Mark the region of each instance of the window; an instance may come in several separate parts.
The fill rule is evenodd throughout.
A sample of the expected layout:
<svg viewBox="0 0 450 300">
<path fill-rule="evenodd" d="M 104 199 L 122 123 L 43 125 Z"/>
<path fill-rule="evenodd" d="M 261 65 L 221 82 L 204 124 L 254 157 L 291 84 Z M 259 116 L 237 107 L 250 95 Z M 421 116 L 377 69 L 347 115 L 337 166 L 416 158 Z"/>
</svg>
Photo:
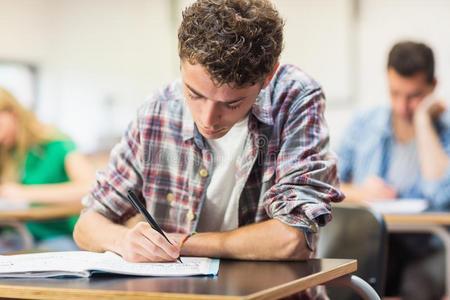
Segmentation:
<svg viewBox="0 0 450 300">
<path fill-rule="evenodd" d="M 29 109 L 35 109 L 37 102 L 37 70 L 35 66 L 26 63 L 9 61 L 0 61 L 0 87 L 5 89 L 11 93 L 23 106 Z"/>
</svg>

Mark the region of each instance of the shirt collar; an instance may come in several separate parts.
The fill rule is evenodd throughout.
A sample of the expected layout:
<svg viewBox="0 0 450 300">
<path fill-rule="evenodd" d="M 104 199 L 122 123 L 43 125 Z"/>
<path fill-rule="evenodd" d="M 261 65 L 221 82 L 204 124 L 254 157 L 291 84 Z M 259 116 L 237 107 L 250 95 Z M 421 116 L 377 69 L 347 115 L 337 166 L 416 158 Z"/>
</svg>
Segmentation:
<svg viewBox="0 0 450 300">
<path fill-rule="evenodd" d="M 208 148 L 203 137 L 199 131 L 191 115 L 189 108 L 186 103 L 186 102 L 183 96 L 183 114 L 182 129 L 182 133 L 183 141 L 185 142 L 189 140 L 193 139 L 196 145 L 201 149 Z"/>
<path fill-rule="evenodd" d="M 183 141 L 186 141 L 190 139 L 194 138 L 194 121 L 192 117 L 189 109 L 184 98 L 185 97 L 182 98 L 183 104 L 182 102 L 183 110 L 182 133 Z"/>
<path fill-rule="evenodd" d="M 252 107 L 251 112 L 259 121 L 265 124 L 269 125 L 273 125 L 274 123 L 273 117 L 272 114 L 272 105 L 269 91 L 269 87 L 264 88 L 266 89 L 262 89 L 258 95 L 256 100 Z"/>
<path fill-rule="evenodd" d="M 380 115 L 378 119 L 378 126 L 375 128 L 379 128 L 382 137 L 388 138 L 393 137 L 393 131 L 392 116 L 392 112 L 390 108 L 383 108 L 387 110 L 389 110 L 385 113 Z"/>
</svg>

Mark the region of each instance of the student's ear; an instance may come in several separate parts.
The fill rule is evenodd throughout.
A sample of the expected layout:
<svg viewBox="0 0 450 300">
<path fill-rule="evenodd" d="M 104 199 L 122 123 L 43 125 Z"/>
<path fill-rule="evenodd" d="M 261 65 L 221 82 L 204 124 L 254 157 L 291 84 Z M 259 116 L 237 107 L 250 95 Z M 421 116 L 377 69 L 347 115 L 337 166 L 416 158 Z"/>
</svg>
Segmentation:
<svg viewBox="0 0 450 300">
<path fill-rule="evenodd" d="M 436 79 L 435 77 L 432 83 L 432 90 L 433 92 L 436 87 L 438 83 L 437 77 Z"/>
<path fill-rule="evenodd" d="M 267 76 L 262 87 L 262 89 L 266 88 L 272 79 L 278 68 L 280 64 L 278 61 L 274 68 L 272 72 Z"/>
</svg>

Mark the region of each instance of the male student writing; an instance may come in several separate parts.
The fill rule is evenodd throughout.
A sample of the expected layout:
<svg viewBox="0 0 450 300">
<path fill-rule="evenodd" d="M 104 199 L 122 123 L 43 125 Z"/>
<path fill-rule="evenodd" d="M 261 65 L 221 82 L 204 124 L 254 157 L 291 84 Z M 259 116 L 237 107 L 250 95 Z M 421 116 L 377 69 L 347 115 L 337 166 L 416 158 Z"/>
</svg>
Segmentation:
<svg viewBox="0 0 450 300">
<path fill-rule="evenodd" d="M 289 65 L 279 66 L 278 61 L 282 49 L 283 21 L 268 0 L 233 0 L 213 1 L 201 0 L 194 3 L 184 11 L 178 35 L 181 77 L 156 93 L 140 108 L 136 120 L 131 123 L 123 139 L 112 151 L 110 165 L 106 173 L 100 173 L 90 193 L 83 201 L 88 208 L 80 218 L 74 233 L 75 240 L 81 248 L 93 251 L 114 251 L 130 261 L 173 261 L 180 255 L 222 257 L 242 259 L 304 259 L 312 256 L 319 226 L 325 225 L 330 219 L 330 201 L 340 201 L 344 197 L 337 188 L 336 160 L 329 150 L 329 139 L 324 117 L 324 95 L 319 84 L 296 67 Z M 141 222 L 130 229 L 122 225 L 137 212 L 126 199 L 128 189 L 135 192 L 174 244 L 170 244 L 146 222 Z M 181 249 L 177 245 L 192 231 L 199 232 L 187 240 Z"/>
</svg>

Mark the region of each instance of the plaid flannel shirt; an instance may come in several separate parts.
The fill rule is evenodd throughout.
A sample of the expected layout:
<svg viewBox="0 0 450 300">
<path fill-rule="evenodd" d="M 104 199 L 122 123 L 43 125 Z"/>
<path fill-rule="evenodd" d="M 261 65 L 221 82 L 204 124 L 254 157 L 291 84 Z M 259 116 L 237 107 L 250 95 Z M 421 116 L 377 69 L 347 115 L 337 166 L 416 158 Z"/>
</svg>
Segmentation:
<svg viewBox="0 0 450 300">
<path fill-rule="evenodd" d="M 329 136 L 323 114 L 325 101 L 323 92 L 319 84 L 293 65 L 285 65 L 280 67 L 269 85 L 260 92 L 249 114 L 249 131 L 242 154 L 236 164 L 236 184 L 240 191 L 238 225 L 242 226 L 274 218 L 284 223 L 310 233 L 315 233 L 330 220 L 330 201 L 341 201 L 344 196 L 339 190 L 335 156 L 329 149 Z M 97 172 L 97 179 L 90 192 L 83 200 L 85 206 L 98 212 L 115 222 L 122 223 L 137 213 L 126 198 L 128 189 L 134 191 L 164 231 L 186 233 L 195 231 L 203 204 L 206 200 L 206 192 L 211 176 L 213 157 L 208 145 L 197 129 L 185 103 L 181 80 L 176 80 L 151 96 L 140 108 L 136 118 L 130 125 L 120 143 L 113 148 L 107 172 Z"/>
</svg>

